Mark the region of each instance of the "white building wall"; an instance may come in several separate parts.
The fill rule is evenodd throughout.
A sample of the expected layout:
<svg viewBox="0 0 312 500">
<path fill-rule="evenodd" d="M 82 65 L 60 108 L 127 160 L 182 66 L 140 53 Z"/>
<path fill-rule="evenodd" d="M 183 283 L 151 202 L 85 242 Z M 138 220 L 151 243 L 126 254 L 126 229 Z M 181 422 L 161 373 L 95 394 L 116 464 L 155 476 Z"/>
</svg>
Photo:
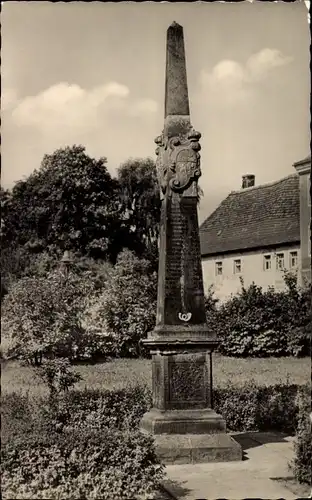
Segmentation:
<svg viewBox="0 0 312 500">
<path fill-rule="evenodd" d="M 213 285 L 216 297 L 222 302 L 228 299 L 232 295 L 237 294 L 241 289 L 240 277 L 244 279 L 244 284 L 247 288 L 253 282 L 260 286 L 265 290 L 270 286 L 274 286 L 275 290 L 282 291 L 285 287 L 282 270 L 277 269 L 277 254 L 284 253 L 284 264 L 286 269 L 295 272 L 301 268 L 301 260 L 300 245 L 294 246 L 282 246 L 269 251 L 265 250 L 260 250 L 245 252 L 237 252 L 225 255 L 202 258 L 203 277 L 205 294 L 207 293 L 210 286 Z M 297 268 L 291 268 L 290 260 L 291 258 L 291 252 L 297 252 Z M 234 273 L 234 260 L 241 260 L 241 272 L 237 274 Z M 271 268 L 266 271 L 264 267 L 264 260 L 265 256 L 271 256 Z M 216 269 L 216 262 L 222 262 L 222 274 L 217 276 Z"/>
</svg>

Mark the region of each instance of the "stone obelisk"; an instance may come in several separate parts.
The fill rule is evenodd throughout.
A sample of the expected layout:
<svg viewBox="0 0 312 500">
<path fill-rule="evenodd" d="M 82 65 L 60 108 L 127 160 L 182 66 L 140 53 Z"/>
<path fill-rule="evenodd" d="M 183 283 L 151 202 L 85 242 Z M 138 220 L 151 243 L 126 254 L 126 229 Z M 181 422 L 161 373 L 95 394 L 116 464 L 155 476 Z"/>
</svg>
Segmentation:
<svg viewBox="0 0 312 500">
<path fill-rule="evenodd" d="M 202 135 L 191 128 L 183 31 L 182 27 L 174 22 L 167 30 L 167 42 L 164 129 L 162 135 L 155 139 L 157 159 L 156 163 L 162 201 L 160 231 L 158 293 L 156 326 L 144 342 L 150 349 L 152 356 L 153 408 L 143 416 L 141 423 L 142 432 L 154 434 L 157 453 L 163 463 L 185 463 L 236 460 L 242 459 L 242 448 L 226 432 L 225 420 L 212 409 L 212 377 L 211 354 L 218 342 L 214 332 L 209 331 L 206 321 L 197 209 L 198 199 L 198 179 L 201 175 L 199 139 Z"/>
</svg>

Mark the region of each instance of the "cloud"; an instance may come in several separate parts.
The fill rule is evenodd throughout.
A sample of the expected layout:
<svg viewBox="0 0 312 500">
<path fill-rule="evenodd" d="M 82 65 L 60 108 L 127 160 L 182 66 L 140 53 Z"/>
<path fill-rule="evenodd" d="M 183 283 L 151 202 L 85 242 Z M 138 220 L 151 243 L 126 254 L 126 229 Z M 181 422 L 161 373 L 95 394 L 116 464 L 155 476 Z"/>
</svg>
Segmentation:
<svg viewBox="0 0 312 500">
<path fill-rule="evenodd" d="M 38 168 L 44 154 L 53 152 L 57 148 L 75 144 L 83 144 L 90 155 L 95 157 L 104 156 L 108 158 L 112 174 L 116 167 L 128 157 L 143 157 L 153 155 L 154 149 L 153 139 L 157 134 L 158 103 L 149 97 L 141 98 L 132 95 L 128 87 L 120 83 L 114 81 L 87 90 L 76 83 L 61 82 L 51 86 L 36 95 L 19 98 L 14 91 L 2 91 L 2 110 L 5 103 L 6 111 L 3 118 L 3 133 L 5 137 L 2 153 L 2 157 L 8 165 L 14 163 L 14 169 L 3 170 L 2 181 L 6 185 L 11 185 L 13 181 L 22 177 L 21 172 L 27 176 L 34 168 Z M 142 135 L 142 129 L 146 134 L 146 140 Z"/>
<path fill-rule="evenodd" d="M 155 114 L 158 110 L 158 105 L 155 100 L 149 99 L 140 99 L 136 101 L 135 101 L 129 109 L 129 112 L 131 116 L 139 117 L 147 113 Z"/>
<path fill-rule="evenodd" d="M 255 54 L 251 55 L 249 59 L 247 60 L 245 74 L 246 72 L 246 79 L 252 82 L 266 77 L 270 71 L 275 68 L 283 66 L 288 64 L 292 62 L 292 58 L 285 56 L 279 51 L 275 49 L 270 49 L 266 48 Z"/>
<path fill-rule="evenodd" d="M 10 110 L 16 106 L 18 100 L 17 98 L 17 94 L 15 90 L 10 88 L 7 88 L 2 90 L 1 95 L 1 110 L 4 111 Z"/>
<path fill-rule="evenodd" d="M 157 103 L 151 99 L 144 99 L 132 100 L 128 87 L 117 82 L 113 82 L 87 90 L 82 88 L 78 85 L 62 82 L 48 88 L 37 95 L 27 97 L 20 101 L 12 111 L 12 119 L 18 126 L 30 126 L 39 128 L 47 132 L 57 131 L 61 132 L 68 128 L 78 131 L 82 129 L 87 131 L 98 126 L 112 109 L 116 112 L 120 109 L 125 115 L 146 116 L 157 111 Z"/>
<path fill-rule="evenodd" d="M 252 85 L 266 78 L 273 69 L 289 64 L 293 59 L 290 57 L 284 56 L 281 52 L 275 49 L 266 48 L 256 53 L 251 55 L 244 65 L 232 60 L 225 60 L 221 61 L 209 72 L 203 70 L 200 76 L 200 83 L 204 91 L 209 90 L 213 99 L 217 96 L 222 97 L 222 103 L 232 104 L 249 97 Z"/>
</svg>

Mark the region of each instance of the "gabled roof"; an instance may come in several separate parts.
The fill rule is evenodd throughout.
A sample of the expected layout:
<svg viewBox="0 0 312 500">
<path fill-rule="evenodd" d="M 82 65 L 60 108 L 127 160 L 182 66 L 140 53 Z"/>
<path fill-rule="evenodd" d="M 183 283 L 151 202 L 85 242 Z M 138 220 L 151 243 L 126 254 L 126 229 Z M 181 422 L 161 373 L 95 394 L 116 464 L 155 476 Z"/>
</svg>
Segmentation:
<svg viewBox="0 0 312 500">
<path fill-rule="evenodd" d="M 201 254 L 202 256 L 267 247 L 276 245 L 300 242 L 300 210 L 299 187 L 299 177 L 296 173 L 276 182 L 243 189 L 239 191 L 231 192 L 219 206 L 203 223 L 200 227 Z"/>
<path fill-rule="evenodd" d="M 311 154 L 309 155 L 305 158 L 295 163 L 294 162 L 294 167 L 301 165 L 303 165 L 311 163 Z"/>
</svg>

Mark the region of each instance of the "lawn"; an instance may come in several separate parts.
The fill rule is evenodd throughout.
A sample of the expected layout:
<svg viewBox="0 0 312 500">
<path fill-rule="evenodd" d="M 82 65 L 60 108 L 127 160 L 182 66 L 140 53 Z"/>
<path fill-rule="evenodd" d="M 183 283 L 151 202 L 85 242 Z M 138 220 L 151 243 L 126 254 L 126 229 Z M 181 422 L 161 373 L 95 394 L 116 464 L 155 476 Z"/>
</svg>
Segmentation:
<svg viewBox="0 0 312 500">
<path fill-rule="evenodd" d="M 257 385 L 271 385 L 283 383 L 305 384 L 310 380 L 311 368 L 311 358 L 252 358 L 242 359 L 225 357 L 215 354 L 213 358 L 213 372 L 214 386 L 225 388 L 230 383 L 239 386 L 252 379 Z M 91 365 L 77 365 L 76 369 L 84 379 L 76 385 L 77 389 L 85 387 L 103 389 L 123 388 L 128 385 L 143 384 L 151 385 L 151 360 L 120 359 Z M 23 366 L 15 361 L 6 363 L 2 363 L 1 387 L 3 392 L 19 391 L 40 394 L 45 392 L 44 386 L 34 378 L 33 368 Z"/>
</svg>

